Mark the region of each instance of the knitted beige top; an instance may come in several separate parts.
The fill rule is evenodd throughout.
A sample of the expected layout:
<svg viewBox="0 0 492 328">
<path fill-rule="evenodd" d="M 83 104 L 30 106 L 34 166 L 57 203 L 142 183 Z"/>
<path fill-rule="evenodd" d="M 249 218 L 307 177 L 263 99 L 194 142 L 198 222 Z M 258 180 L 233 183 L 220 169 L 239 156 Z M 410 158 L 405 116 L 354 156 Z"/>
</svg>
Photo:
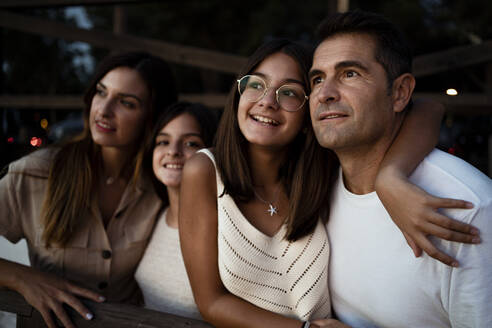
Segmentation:
<svg viewBox="0 0 492 328">
<path fill-rule="evenodd" d="M 233 294 L 257 306 L 273 312 L 304 320 L 331 317 L 331 310 L 328 286 L 328 274 L 329 246 L 325 226 L 319 221 L 314 232 L 295 242 L 290 242 L 284 239 L 285 231 L 285 225 L 272 237 L 266 235 L 257 229 L 244 217 L 231 197 L 226 194 L 217 198 L 218 214 L 218 257 L 220 277 L 225 287 Z M 222 194 L 223 184 L 218 171 L 216 171 L 218 196 Z M 210 157 L 215 166 L 215 160 L 213 154 L 208 150 L 200 150 Z"/>
</svg>

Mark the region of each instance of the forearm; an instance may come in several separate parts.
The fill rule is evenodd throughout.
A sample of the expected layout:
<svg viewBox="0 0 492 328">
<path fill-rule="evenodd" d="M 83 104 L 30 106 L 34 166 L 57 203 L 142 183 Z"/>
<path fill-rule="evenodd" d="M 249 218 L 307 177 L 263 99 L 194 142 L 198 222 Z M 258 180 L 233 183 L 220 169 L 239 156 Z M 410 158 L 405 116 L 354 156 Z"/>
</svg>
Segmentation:
<svg viewBox="0 0 492 328">
<path fill-rule="evenodd" d="M 24 265 L 9 261 L 4 259 L 0 259 L 0 286 L 8 288 L 16 291 L 21 293 L 21 283 L 27 279 L 24 278 L 26 273 L 33 269 Z"/>
<path fill-rule="evenodd" d="M 444 112 L 444 108 L 440 103 L 432 101 L 415 101 L 413 107 L 406 116 L 398 134 L 386 154 L 380 166 L 380 172 L 392 172 L 396 174 L 401 174 L 408 177 L 418 165 L 435 147 L 438 141 L 440 125 Z"/>
<path fill-rule="evenodd" d="M 262 327 L 279 328 L 301 328 L 303 324 L 302 321 L 277 314 L 258 307 L 236 296 L 226 292 L 212 301 L 206 306 L 199 306 L 200 310 L 204 319 L 211 323 L 216 327 L 227 327 L 250 328 Z M 310 327 L 317 327 L 315 324 Z"/>
</svg>

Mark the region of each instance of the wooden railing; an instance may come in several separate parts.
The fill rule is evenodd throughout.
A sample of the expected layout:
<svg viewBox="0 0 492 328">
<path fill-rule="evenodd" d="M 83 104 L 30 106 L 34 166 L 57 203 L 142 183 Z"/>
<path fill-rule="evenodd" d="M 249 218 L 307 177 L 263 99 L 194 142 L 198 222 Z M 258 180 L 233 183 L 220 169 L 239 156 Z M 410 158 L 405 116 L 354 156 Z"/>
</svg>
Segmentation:
<svg viewBox="0 0 492 328">
<path fill-rule="evenodd" d="M 91 310 L 94 315 L 93 319 L 89 321 L 83 319 L 79 314 L 72 310 L 66 309 L 77 328 L 108 328 L 108 327 L 129 328 L 211 328 L 212 326 L 202 321 L 186 318 L 129 305 L 113 303 L 97 303 L 89 301 L 84 301 L 84 304 Z M 0 310 L 17 314 L 17 328 L 29 327 L 30 328 L 45 328 L 46 326 L 40 313 L 26 302 L 23 297 L 19 294 L 10 290 L 0 289 Z"/>
</svg>

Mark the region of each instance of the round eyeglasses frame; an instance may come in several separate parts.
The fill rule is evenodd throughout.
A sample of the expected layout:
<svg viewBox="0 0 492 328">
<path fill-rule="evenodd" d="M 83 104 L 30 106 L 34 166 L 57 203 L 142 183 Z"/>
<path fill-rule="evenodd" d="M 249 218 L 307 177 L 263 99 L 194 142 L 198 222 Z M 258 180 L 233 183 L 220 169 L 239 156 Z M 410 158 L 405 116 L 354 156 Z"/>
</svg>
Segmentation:
<svg viewBox="0 0 492 328">
<path fill-rule="evenodd" d="M 259 96 L 257 100 L 253 100 L 247 99 L 251 102 L 257 102 L 264 98 L 270 88 L 271 88 L 264 79 L 257 75 L 244 75 L 244 76 L 237 80 L 237 86 L 239 94 L 242 95 L 241 90 L 241 81 L 245 79 L 246 78 L 250 79 L 249 78 L 253 77 L 258 79 L 262 81 L 266 87 L 262 95 Z M 297 108 L 293 110 L 289 110 L 284 108 L 281 106 L 279 107 L 288 112 L 295 112 L 302 108 L 307 100 L 310 98 L 306 95 L 304 90 L 302 90 L 304 94 L 304 97 L 302 103 Z M 279 105 L 280 105 L 279 96 L 279 90 L 284 87 L 291 84 L 287 83 L 282 85 L 275 90 L 276 100 Z"/>
</svg>

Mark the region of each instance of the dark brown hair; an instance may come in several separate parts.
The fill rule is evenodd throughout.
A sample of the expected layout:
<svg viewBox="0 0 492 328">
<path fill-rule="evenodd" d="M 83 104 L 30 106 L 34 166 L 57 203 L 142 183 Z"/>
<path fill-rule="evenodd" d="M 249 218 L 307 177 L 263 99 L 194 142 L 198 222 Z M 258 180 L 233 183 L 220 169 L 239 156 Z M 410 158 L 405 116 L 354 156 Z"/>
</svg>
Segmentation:
<svg viewBox="0 0 492 328">
<path fill-rule="evenodd" d="M 96 71 L 95 75 L 86 92 L 84 98 L 85 108 L 83 113 L 84 123 L 84 130 L 80 135 L 62 144 L 51 165 L 48 180 L 48 186 L 41 214 L 44 226 L 43 239 L 47 244 L 54 243 L 63 247 L 70 239 L 77 227 L 80 220 L 87 212 L 90 207 L 90 203 L 96 192 L 95 183 L 98 179 L 98 165 L 100 165 L 100 147 L 93 142 L 89 126 L 89 118 L 92 99 L 95 95 L 97 83 L 110 71 L 119 67 L 127 67 L 136 70 L 145 82 L 150 94 L 150 103 L 144 126 L 141 127 L 141 134 L 136 144 L 142 146 L 135 149 L 135 156 L 129 156 L 131 162 L 126 165 L 129 172 L 133 172 L 132 185 L 136 182 L 143 170 L 144 145 L 150 142 L 150 132 L 158 114 L 178 99 L 173 75 L 167 64 L 162 60 L 149 54 L 141 52 L 130 52 L 108 56 L 101 62 Z M 147 175 L 151 172 L 143 172 Z"/>
<path fill-rule="evenodd" d="M 286 220 L 287 226 L 286 239 L 294 241 L 308 234 L 313 231 L 320 215 L 327 218 L 329 190 L 329 183 L 333 161 L 332 153 L 320 147 L 317 143 L 310 123 L 309 110 L 306 110 L 304 119 L 305 125 L 305 132 L 300 132 L 288 147 L 288 151 L 285 162 L 280 169 L 279 176 L 289 196 L 289 214 Z M 231 88 L 228 98 L 217 132 L 215 153 L 218 169 L 224 184 L 224 191 L 217 190 L 220 195 L 226 193 L 234 198 L 243 201 L 250 201 L 254 196 L 253 183 L 247 157 L 247 141 L 240 131 L 237 116 L 238 103 L 240 97 L 235 83 Z M 312 48 L 305 45 L 285 39 L 274 39 L 260 46 L 249 58 L 247 62 L 240 72 L 238 78 L 251 73 L 264 59 L 273 54 L 278 53 L 286 54 L 295 60 L 303 76 L 304 87 L 309 95 L 308 73 L 312 62 Z"/>
<path fill-rule="evenodd" d="M 157 120 L 153 130 L 151 142 L 147 146 L 145 158 L 145 164 L 148 170 L 152 171 L 152 158 L 156 139 L 160 131 L 171 121 L 175 118 L 183 114 L 190 114 L 196 121 L 200 128 L 200 136 L 206 148 L 210 148 L 212 146 L 218 122 L 216 114 L 207 107 L 199 103 L 181 102 L 177 102 L 166 109 Z M 152 174 L 152 180 L 156 192 L 163 201 L 163 206 L 169 206 L 169 201 L 166 186 L 156 178 L 154 174 Z"/>
<path fill-rule="evenodd" d="M 332 14 L 322 21 L 317 30 L 317 39 L 319 44 L 328 38 L 338 34 L 348 34 L 352 33 L 365 34 L 371 36 L 376 42 L 375 58 L 384 68 L 387 76 L 388 88 L 391 88 L 394 80 L 399 76 L 405 73 L 410 73 L 412 68 L 412 52 L 402 33 L 397 27 L 382 16 L 374 13 L 359 11 L 351 11 L 351 12 Z"/>
</svg>

